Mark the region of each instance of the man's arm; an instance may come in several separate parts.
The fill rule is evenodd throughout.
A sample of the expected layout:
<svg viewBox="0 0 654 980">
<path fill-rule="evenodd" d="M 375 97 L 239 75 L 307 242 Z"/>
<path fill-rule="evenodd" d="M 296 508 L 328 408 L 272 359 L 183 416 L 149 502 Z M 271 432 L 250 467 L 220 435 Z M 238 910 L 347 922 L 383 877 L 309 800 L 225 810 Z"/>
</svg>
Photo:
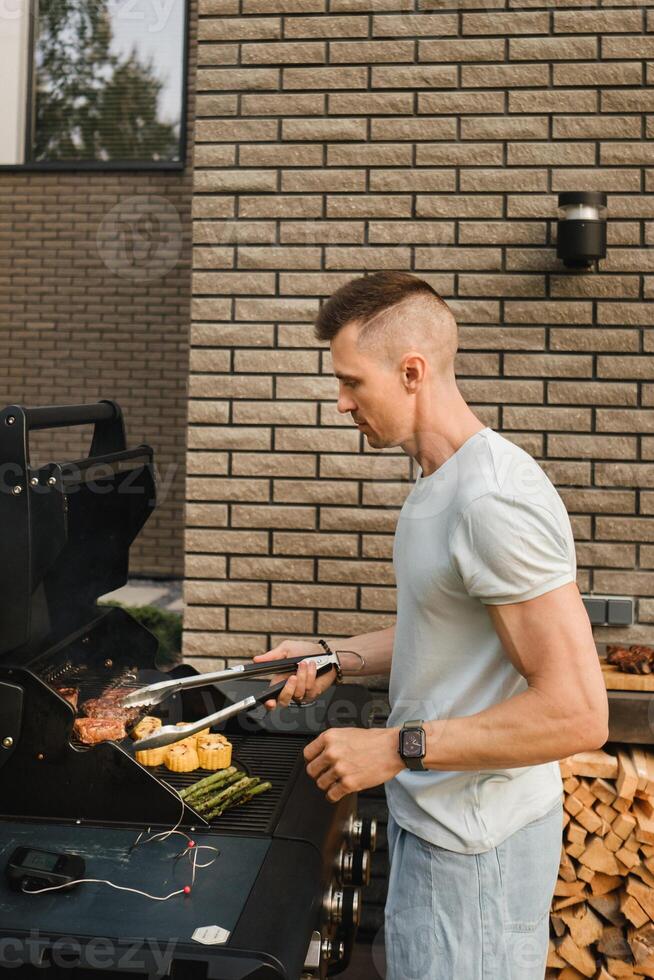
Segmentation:
<svg viewBox="0 0 654 980">
<path fill-rule="evenodd" d="M 390 673 L 396 625 L 387 628 L 369 633 L 359 635 L 349 639 L 331 644 L 334 650 L 339 651 L 343 672 L 347 676 L 380 675 Z M 353 651 L 365 659 L 364 667 L 357 656 L 352 655 L 347 651 Z"/>
<path fill-rule="evenodd" d="M 573 581 L 536 598 L 517 603 L 487 606 L 493 623 L 511 661 L 529 683 L 526 690 L 474 715 L 447 719 L 430 720 L 425 723 L 427 752 L 422 764 L 434 770 L 470 770 L 521 767 L 560 759 L 576 752 L 598 748 L 608 738 L 608 700 L 590 624 L 577 586 Z M 397 750 L 399 728 L 366 730 L 331 728 L 305 747 L 306 770 L 333 803 L 349 792 L 362 790 L 386 781 L 405 769 Z"/>
<path fill-rule="evenodd" d="M 579 751 L 596 749 L 608 739 L 608 699 L 589 620 L 576 584 L 571 582 L 536 598 L 522 602 L 486 606 L 496 631 L 512 663 L 528 682 L 527 690 L 474 715 L 459 718 L 432 720 L 426 726 L 427 757 L 422 761 L 426 767 L 441 770 L 460 770 L 520 767 L 560 759 Z"/>
<path fill-rule="evenodd" d="M 395 624 L 387 628 L 333 643 L 333 647 L 338 651 L 344 676 L 360 676 L 389 673 L 391 664 L 395 632 Z M 286 685 L 275 699 L 264 702 L 268 710 L 286 706 L 294 699 L 315 699 L 334 682 L 336 676 L 335 669 L 317 677 L 315 665 L 308 661 L 299 665 L 295 672 L 273 675 L 271 686 L 288 676 Z M 253 658 L 256 663 L 297 656 L 313 656 L 324 652 L 320 645 L 311 641 L 285 640 L 266 653 L 257 655 Z"/>
</svg>

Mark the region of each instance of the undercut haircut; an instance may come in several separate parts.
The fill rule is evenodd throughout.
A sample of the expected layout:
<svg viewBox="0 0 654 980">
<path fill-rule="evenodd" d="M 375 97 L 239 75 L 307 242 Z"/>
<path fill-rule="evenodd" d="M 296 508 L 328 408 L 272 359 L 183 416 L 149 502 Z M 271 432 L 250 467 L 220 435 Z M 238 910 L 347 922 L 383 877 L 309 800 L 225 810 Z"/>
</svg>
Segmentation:
<svg viewBox="0 0 654 980">
<path fill-rule="evenodd" d="M 314 329 L 316 338 L 321 341 L 331 341 L 346 324 L 352 321 L 358 321 L 360 328 L 359 339 L 363 340 L 367 334 L 371 334 L 374 329 L 366 330 L 366 325 L 380 314 L 400 304 L 415 299 L 422 305 L 433 306 L 434 312 L 455 320 L 450 307 L 429 283 L 407 272 L 382 270 L 369 275 L 350 280 L 334 292 L 322 306 L 315 321 Z"/>
</svg>

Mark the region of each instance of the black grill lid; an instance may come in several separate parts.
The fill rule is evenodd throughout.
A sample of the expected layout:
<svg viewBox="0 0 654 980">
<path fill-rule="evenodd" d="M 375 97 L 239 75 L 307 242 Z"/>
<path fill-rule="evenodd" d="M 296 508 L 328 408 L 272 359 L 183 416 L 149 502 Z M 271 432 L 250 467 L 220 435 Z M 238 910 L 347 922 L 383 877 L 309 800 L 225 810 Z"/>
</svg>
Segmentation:
<svg viewBox="0 0 654 980">
<path fill-rule="evenodd" d="M 90 405 L 35 407 L 7 406 L 0 414 L 0 526 L 3 536 L 3 560 L 0 566 L 0 661 L 25 664 L 47 644 L 51 645 L 93 617 L 96 599 L 127 582 L 129 547 L 155 506 L 155 483 L 152 448 L 144 444 L 128 451 L 120 405 L 109 400 Z M 81 460 L 49 463 L 36 469 L 30 465 L 29 438 L 30 430 L 88 424 L 95 426 L 89 454 Z"/>
</svg>

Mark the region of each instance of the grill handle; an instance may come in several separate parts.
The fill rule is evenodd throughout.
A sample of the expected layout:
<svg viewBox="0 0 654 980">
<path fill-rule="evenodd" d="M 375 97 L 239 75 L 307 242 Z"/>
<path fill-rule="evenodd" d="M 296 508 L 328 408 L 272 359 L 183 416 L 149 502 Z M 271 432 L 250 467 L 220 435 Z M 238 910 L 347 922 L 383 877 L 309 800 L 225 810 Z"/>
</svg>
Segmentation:
<svg viewBox="0 0 654 980">
<path fill-rule="evenodd" d="M 25 455 L 29 461 L 28 432 L 37 430 L 94 424 L 95 428 L 89 453 L 89 458 L 123 451 L 126 447 L 124 421 L 121 408 L 117 402 L 107 399 L 98 402 L 84 405 L 59 405 L 30 407 L 10 406 L 1 414 L 5 423 L 17 429 L 22 427 Z"/>
<path fill-rule="evenodd" d="M 28 430 L 44 429 L 89 424 L 105 421 L 113 421 L 121 416 L 120 407 L 110 400 L 104 400 L 93 404 L 78 405 L 31 407 L 25 407 L 24 412 Z"/>
</svg>

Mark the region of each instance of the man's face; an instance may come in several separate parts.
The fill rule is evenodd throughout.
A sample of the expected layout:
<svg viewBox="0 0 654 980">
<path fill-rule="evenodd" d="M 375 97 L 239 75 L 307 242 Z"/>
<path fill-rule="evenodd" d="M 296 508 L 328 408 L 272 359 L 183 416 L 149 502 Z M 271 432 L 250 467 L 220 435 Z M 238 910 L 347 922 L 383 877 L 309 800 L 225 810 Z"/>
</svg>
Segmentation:
<svg viewBox="0 0 654 980">
<path fill-rule="evenodd" d="M 410 401 L 402 384 L 400 367 L 388 364 L 369 352 L 364 353 L 358 350 L 356 344 L 358 327 L 351 323 L 342 328 L 331 342 L 333 370 L 339 382 L 338 411 L 343 414 L 350 413 L 354 422 L 366 436 L 371 447 L 380 448 L 400 445 L 410 427 L 408 415 Z"/>
</svg>

